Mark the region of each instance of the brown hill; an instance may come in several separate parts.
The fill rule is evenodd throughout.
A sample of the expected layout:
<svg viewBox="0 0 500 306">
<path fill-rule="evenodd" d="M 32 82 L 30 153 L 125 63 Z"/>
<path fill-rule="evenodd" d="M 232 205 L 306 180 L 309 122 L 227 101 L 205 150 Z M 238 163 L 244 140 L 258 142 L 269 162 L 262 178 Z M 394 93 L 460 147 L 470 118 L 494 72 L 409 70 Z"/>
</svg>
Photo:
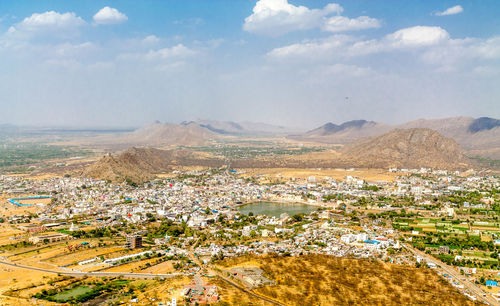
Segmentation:
<svg viewBox="0 0 500 306">
<path fill-rule="evenodd" d="M 434 119 L 421 119 L 406 123 L 398 127 L 403 128 L 427 128 L 436 130 L 444 136 L 452 138 L 458 142 L 467 152 L 467 155 L 472 156 L 478 155 L 488 157 L 495 159 L 500 159 L 500 120 L 485 117 L 475 119 L 471 117 L 452 117 L 454 118 Z"/>
<path fill-rule="evenodd" d="M 462 169 L 468 167 L 468 161 L 462 153 L 460 148 L 455 140 L 443 137 L 435 130 L 414 128 L 415 129 L 397 129 L 378 137 L 361 140 L 346 146 L 341 151 L 342 157 L 347 163 L 357 167 L 376 168 L 386 168 L 390 167 L 409 168 L 418 168 L 422 167 L 444 169 Z"/>
<path fill-rule="evenodd" d="M 422 128 L 431 129 L 435 130 L 446 137 L 453 138 L 465 150 L 468 156 L 481 156 L 496 159 L 500 159 L 500 120 L 486 117 L 477 118 L 467 117 L 450 117 L 452 118 L 432 119 L 420 119 L 394 126 L 376 122 L 363 120 L 348 121 L 339 125 L 328 123 L 320 127 L 300 135 L 290 135 L 288 138 L 300 141 L 339 144 L 348 144 L 365 137 L 370 137 L 379 136 L 391 130 L 397 129 Z"/>
<path fill-rule="evenodd" d="M 83 170 L 82 176 L 86 177 L 90 177 L 117 182 L 128 181 L 126 182 L 142 183 L 154 178 L 155 174 L 165 172 L 171 171 L 174 166 L 182 165 L 185 166 L 193 166 L 197 165 L 211 167 L 219 167 L 223 165 L 225 161 L 214 158 L 209 158 L 198 153 L 188 150 L 163 150 L 152 148 L 137 148 L 133 147 L 122 153 L 116 156 L 109 154 L 104 156 L 98 161 Z"/>
<path fill-rule="evenodd" d="M 217 135 L 211 131 L 194 123 L 190 124 L 176 124 L 155 122 L 155 123 L 145 126 L 125 136 L 128 140 L 133 143 L 151 146 L 164 145 L 188 145 L 186 146 L 194 145 L 194 146 L 206 144 L 207 140 L 217 138 Z"/>
</svg>

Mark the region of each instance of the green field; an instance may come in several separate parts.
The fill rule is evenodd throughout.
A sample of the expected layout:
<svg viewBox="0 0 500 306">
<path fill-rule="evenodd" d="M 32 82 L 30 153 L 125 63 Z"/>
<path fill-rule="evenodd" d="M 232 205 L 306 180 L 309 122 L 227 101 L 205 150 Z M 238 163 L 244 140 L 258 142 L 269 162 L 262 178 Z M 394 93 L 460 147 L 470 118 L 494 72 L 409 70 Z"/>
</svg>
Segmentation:
<svg viewBox="0 0 500 306">
<path fill-rule="evenodd" d="M 88 293 L 92 291 L 93 289 L 87 286 L 80 286 L 69 290 L 59 293 L 53 297 L 55 301 L 60 302 L 65 302 L 69 300 L 74 299 L 79 296 Z"/>
<path fill-rule="evenodd" d="M 92 153 L 87 150 L 82 150 L 77 148 L 60 146 L 48 145 L 33 143 L 0 143 L 0 167 L 19 167 L 51 159 L 66 158 L 78 156 L 87 156 Z"/>
</svg>

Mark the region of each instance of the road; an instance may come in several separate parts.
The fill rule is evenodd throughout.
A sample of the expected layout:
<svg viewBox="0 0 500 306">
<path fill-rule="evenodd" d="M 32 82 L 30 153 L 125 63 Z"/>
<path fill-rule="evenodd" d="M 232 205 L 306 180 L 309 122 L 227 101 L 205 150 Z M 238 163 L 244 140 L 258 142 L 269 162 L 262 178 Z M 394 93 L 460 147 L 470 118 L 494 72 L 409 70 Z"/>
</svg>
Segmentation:
<svg viewBox="0 0 500 306">
<path fill-rule="evenodd" d="M 144 273 L 139 273 L 117 272 L 79 272 L 57 271 L 35 267 L 30 266 L 18 265 L 10 262 L 0 261 L 0 264 L 2 264 L 18 268 L 26 269 L 30 270 L 63 275 L 67 276 L 80 277 L 88 276 L 97 277 L 120 277 L 120 276 L 128 278 L 145 279 L 151 279 L 158 278 L 162 279 L 175 277 L 183 274 L 180 273 L 162 274 Z"/>
<path fill-rule="evenodd" d="M 484 292 L 480 287 L 473 283 L 468 280 L 458 272 L 452 267 L 435 258 L 408 245 L 403 245 L 415 255 L 417 255 L 423 258 L 428 262 L 432 262 L 438 266 L 444 271 L 454 278 L 462 283 L 464 287 L 474 294 L 479 300 L 489 305 L 500 305 L 496 300 L 487 293 Z"/>
</svg>

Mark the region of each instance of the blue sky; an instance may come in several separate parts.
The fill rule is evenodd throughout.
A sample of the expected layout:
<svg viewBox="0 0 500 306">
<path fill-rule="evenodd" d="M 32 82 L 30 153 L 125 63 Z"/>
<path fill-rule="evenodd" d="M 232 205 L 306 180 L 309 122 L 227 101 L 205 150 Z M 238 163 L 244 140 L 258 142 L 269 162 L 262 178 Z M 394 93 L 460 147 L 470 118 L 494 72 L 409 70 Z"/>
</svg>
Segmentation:
<svg viewBox="0 0 500 306">
<path fill-rule="evenodd" d="M 198 118 L 241 121 L 256 121 L 300 127 L 314 127 L 328 121 L 339 123 L 347 120 L 364 119 L 394 123 L 417 119 L 456 116 L 500 116 L 500 2 L 491 0 L 475 1 L 403 1 L 399 0 L 303 1 L 288 0 L 162 1 L 118 1 L 76 0 L 40 1 L 6 0 L 0 2 L 0 108 L 0 123 L 52 125 L 109 126 L 139 126 L 155 120 L 177 122 Z"/>
</svg>

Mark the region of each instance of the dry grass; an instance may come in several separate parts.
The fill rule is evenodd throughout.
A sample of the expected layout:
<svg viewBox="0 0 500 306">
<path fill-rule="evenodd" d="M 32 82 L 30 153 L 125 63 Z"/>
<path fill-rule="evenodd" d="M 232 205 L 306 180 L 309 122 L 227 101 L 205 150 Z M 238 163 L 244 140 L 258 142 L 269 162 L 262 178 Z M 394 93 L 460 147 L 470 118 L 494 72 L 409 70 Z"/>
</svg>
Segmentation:
<svg viewBox="0 0 500 306">
<path fill-rule="evenodd" d="M 260 288 L 255 291 L 288 305 L 422 305 L 470 305 L 474 304 L 431 270 L 364 260 L 340 258 L 323 255 L 309 255 L 298 257 L 267 257 L 261 258 L 257 261 L 253 260 L 252 264 L 258 262 L 260 267 L 268 273 L 268 277 L 276 281 L 277 285 Z M 244 265 L 249 258 L 227 260 L 226 266 Z"/>
<path fill-rule="evenodd" d="M 6 200 L 12 197 L 21 197 L 18 195 L 13 196 L 5 194 L 0 196 L 0 216 L 6 217 L 14 215 L 28 215 L 32 213 L 37 213 L 43 210 L 43 208 L 37 205 L 29 206 L 16 206 Z M 37 203 L 45 201 L 39 199 Z M 28 195 L 21 195 L 24 196 L 30 196 Z"/>
<path fill-rule="evenodd" d="M 28 293 L 25 294 L 19 297 L 11 297 L 4 295 L 5 291 L 25 288 L 30 286 L 33 284 L 45 283 L 46 281 L 54 276 L 53 274 L 36 271 L 32 271 L 0 264 L 0 305 L 34 305 L 33 300 L 31 300 Z M 42 301 L 37 305 L 55 305 L 53 303 Z"/>
<path fill-rule="evenodd" d="M 319 180 L 328 177 L 343 181 L 347 175 L 348 176 L 358 177 L 367 181 L 373 182 L 376 181 L 393 181 L 396 179 L 397 173 L 392 173 L 388 172 L 384 169 L 355 169 L 354 171 L 350 171 L 343 169 L 309 169 L 287 168 L 256 168 L 252 169 L 241 169 L 242 172 L 246 172 L 241 175 L 245 177 L 249 176 L 262 175 L 273 179 L 280 178 L 288 179 L 291 178 L 295 178 L 306 179 L 311 176 L 315 176 Z"/>
<path fill-rule="evenodd" d="M 113 246 L 112 247 L 94 248 L 88 249 L 84 249 L 80 251 L 74 252 L 65 251 L 67 255 L 51 258 L 46 261 L 60 266 L 67 265 L 77 262 L 101 256 L 105 256 L 111 253 L 122 251 L 123 247 Z"/>
</svg>

